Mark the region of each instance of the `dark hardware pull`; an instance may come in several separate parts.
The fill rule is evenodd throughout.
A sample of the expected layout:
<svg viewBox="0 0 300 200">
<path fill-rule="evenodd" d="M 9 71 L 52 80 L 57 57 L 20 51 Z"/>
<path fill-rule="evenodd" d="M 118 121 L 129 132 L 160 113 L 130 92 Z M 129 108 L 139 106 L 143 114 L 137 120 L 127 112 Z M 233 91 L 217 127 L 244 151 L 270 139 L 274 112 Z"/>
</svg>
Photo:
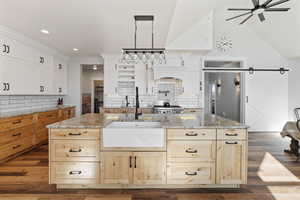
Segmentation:
<svg viewBox="0 0 300 200">
<path fill-rule="evenodd" d="M 188 149 L 187 148 L 186 153 L 197 153 L 199 151 L 196 150 Z"/>
<path fill-rule="evenodd" d="M 184 135 L 189 136 L 198 136 L 198 133 L 196 133 L 190 132 L 192 133 L 187 133 Z"/>
<path fill-rule="evenodd" d="M 70 171 L 69 174 L 72 175 L 78 175 L 82 173 L 82 171 Z"/>
<path fill-rule="evenodd" d="M 23 121 L 19 120 L 17 121 L 12 122 L 12 124 L 19 124 Z"/>
<path fill-rule="evenodd" d="M 134 168 L 137 168 L 137 164 L 136 163 L 137 157 L 135 155 L 134 160 L 135 158 Z"/>
<path fill-rule="evenodd" d="M 62 67 L 63 69 L 62 64 L 58 64 L 58 69 L 62 69 Z"/>
<path fill-rule="evenodd" d="M 74 150 L 75 149 L 70 149 L 69 152 L 74 153 L 78 153 L 82 151 L 82 149 Z"/>
<path fill-rule="evenodd" d="M 79 136 L 83 134 L 80 133 L 69 133 L 69 136 Z"/>
<path fill-rule="evenodd" d="M 10 85 L 11 84 L 7 83 L 7 91 L 10 91 Z"/>
<path fill-rule="evenodd" d="M 11 135 L 14 137 L 22 135 L 22 133 L 17 133 L 15 134 Z"/>
<path fill-rule="evenodd" d="M 40 57 L 40 63 L 43 64 L 44 62 L 44 57 Z"/>
<path fill-rule="evenodd" d="M 2 52 L 5 53 L 6 53 L 7 47 L 4 43 L 3 46 L 4 48 Z"/>
<path fill-rule="evenodd" d="M 7 83 L 3 83 L 4 88 L 3 91 L 7 91 Z"/>
<path fill-rule="evenodd" d="M 49 117 L 53 117 L 53 115 L 47 115 L 46 117 L 51 118 Z"/>
<path fill-rule="evenodd" d="M 224 135 L 229 136 L 238 136 L 238 134 L 231 134 L 227 133 Z"/>
<path fill-rule="evenodd" d="M 21 145 L 15 145 L 17 146 L 13 146 L 13 150 L 14 149 L 21 147 Z"/>
<path fill-rule="evenodd" d="M 129 159 L 129 167 L 132 168 L 132 156 L 130 156 Z"/>
<path fill-rule="evenodd" d="M 40 92 L 44 92 L 44 86 L 40 86 Z"/>
<path fill-rule="evenodd" d="M 197 174 L 197 172 L 189 173 L 190 172 L 185 172 L 185 175 L 190 176 L 196 176 Z"/>
<path fill-rule="evenodd" d="M 62 88 L 60 88 L 58 90 L 60 94 L 62 92 Z"/>
<path fill-rule="evenodd" d="M 227 144 L 238 144 L 238 142 L 224 142 Z"/>
<path fill-rule="evenodd" d="M 10 47 L 11 46 L 7 45 L 7 54 L 11 53 L 10 52 Z"/>
</svg>

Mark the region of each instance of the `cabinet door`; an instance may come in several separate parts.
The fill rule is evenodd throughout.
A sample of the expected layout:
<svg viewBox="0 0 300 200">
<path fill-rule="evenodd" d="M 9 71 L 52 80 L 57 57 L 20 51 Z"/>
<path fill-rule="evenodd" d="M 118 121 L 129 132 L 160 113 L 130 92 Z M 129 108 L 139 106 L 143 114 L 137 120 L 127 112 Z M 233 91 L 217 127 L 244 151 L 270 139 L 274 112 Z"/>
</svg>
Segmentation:
<svg viewBox="0 0 300 200">
<path fill-rule="evenodd" d="M 31 64 L 33 63 L 26 62 L 20 59 L 18 59 L 8 56 L 0 56 L 0 94 L 3 95 L 15 95 L 30 94 L 34 94 L 34 89 L 37 84 L 37 72 L 36 68 Z"/>
<path fill-rule="evenodd" d="M 39 83 L 40 84 L 36 85 L 36 89 L 40 90 L 39 91 L 39 94 L 43 95 L 48 94 L 55 94 L 54 88 L 53 85 L 54 74 L 53 70 L 53 66 L 40 64 L 38 65 L 39 75 Z"/>
<path fill-rule="evenodd" d="M 54 64 L 53 71 L 54 69 L 54 79 L 53 86 L 55 94 L 58 94 L 63 95 L 67 94 L 67 79 L 68 81 L 67 72 L 68 68 L 66 63 L 58 59 L 55 59 Z"/>
<path fill-rule="evenodd" d="M 184 73 L 183 88 L 184 86 L 184 95 L 187 96 L 193 96 L 200 93 L 200 72 L 198 71 L 187 71 L 182 73 Z"/>
<path fill-rule="evenodd" d="M 142 95 L 146 94 L 147 77 L 146 70 L 146 65 L 142 64 L 138 64 L 136 65 L 135 66 L 135 86 L 139 88 L 139 93 Z"/>
<path fill-rule="evenodd" d="M 102 184 L 128 184 L 132 183 L 133 166 L 132 153 L 126 152 L 103 152 L 101 156 L 102 162 L 102 176 L 101 174 L 102 180 Z"/>
<path fill-rule="evenodd" d="M 239 141 L 230 140 L 226 141 L 218 141 L 217 144 L 217 184 L 246 184 L 247 182 L 247 141 Z"/>
<path fill-rule="evenodd" d="M 134 153 L 134 178 L 133 183 L 136 184 L 165 184 L 166 182 L 166 153 L 164 152 L 137 152 L 139 153 Z"/>
</svg>

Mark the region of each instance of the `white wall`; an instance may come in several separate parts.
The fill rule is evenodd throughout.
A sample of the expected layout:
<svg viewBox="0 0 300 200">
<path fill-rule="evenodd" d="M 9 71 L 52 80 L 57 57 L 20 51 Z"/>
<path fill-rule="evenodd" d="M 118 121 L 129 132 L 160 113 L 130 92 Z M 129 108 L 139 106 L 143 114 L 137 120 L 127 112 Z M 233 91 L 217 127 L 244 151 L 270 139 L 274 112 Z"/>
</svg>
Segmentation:
<svg viewBox="0 0 300 200">
<path fill-rule="evenodd" d="M 69 65 L 68 82 L 69 87 L 68 90 L 68 94 L 66 98 L 66 102 L 67 104 L 71 104 L 76 106 L 76 114 L 78 117 L 81 113 L 81 65 L 84 64 L 91 64 L 89 65 L 98 64 L 103 64 L 103 60 L 101 56 L 97 57 L 75 57 L 71 58 L 68 65 Z"/>
<path fill-rule="evenodd" d="M 280 131 L 285 123 L 288 119 L 288 113 L 289 109 L 288 102 L 288 75 L 281 76 L 278 72 L 274 73 L 264 72 L 258 72 L 253 75 L 246 74 L 246 95 L 249 96 L 249 102 L 246 106 L 246 123 L 251 126 L 250 130 L 257 131 Z M 208 56 L 228 58 L 240 57 L 244 57 L 246 62 L 246 67 L 262 67 L 271 68 L 288 67 L 290 62 L 290 61 L 282 56 L 270 45 L 256 34 L 248 25 L 240 26 L 235 22 L 225 22 L 227 12 L 225 8 L 220 8 L 215 13 L 215 19 L 214 28 L 215 40 L 218 40 L 222 36 L 228 36 L 233 42 L 233 48 L 229 51 L 225 53 L 215 50 L 206 55 Z"/>
</svg>

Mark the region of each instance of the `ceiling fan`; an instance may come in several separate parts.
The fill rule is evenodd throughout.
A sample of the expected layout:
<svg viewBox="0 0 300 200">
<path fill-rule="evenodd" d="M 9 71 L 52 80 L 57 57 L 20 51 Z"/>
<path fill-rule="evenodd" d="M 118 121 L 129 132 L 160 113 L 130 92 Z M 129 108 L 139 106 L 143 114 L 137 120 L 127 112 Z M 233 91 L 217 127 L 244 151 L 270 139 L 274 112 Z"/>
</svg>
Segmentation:
<svg viewBox="0 0 300 200">
<path fill-rule="evenodd" d="M 248 12 L 226 19 L 226 21 L 228 21 L 244 16 L 248 16 L 239 24 L 241 25 L 248 21 L 251 18 L 255 15 L 257 14 L 261 22 L 265 21 L 264 11 L 265 12 L 284 12 L 290 10 L 290 8 L 273 8 L 273 7 L 287 2 L 291 0 L 280 0 L 276 2 L 272 2 L 275 0 L 267 0 L 265 3 L 261 4 L 260 4 L 259 0 L 252 0 L 252 2 L 254 6 L 254 8 L 230 8 L 227 10 L 232 11 L 248 11 Z"/>
</svg>

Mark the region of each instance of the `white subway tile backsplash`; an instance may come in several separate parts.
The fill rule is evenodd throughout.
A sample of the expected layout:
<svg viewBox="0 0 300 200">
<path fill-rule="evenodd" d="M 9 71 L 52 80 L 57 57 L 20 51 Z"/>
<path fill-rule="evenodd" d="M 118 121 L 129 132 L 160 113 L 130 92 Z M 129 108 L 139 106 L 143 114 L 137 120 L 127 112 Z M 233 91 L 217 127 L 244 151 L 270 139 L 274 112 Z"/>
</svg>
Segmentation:
<svg viewBox="0 0 300 200">
<path fill-rule="evenodd" d="M 57 105 L 57 99 L 62 97 L 60 96 L 0 96 L 0 112 L 11 112 L 23 110 L 41 108 L 53 107 Z"/>
</svg>

